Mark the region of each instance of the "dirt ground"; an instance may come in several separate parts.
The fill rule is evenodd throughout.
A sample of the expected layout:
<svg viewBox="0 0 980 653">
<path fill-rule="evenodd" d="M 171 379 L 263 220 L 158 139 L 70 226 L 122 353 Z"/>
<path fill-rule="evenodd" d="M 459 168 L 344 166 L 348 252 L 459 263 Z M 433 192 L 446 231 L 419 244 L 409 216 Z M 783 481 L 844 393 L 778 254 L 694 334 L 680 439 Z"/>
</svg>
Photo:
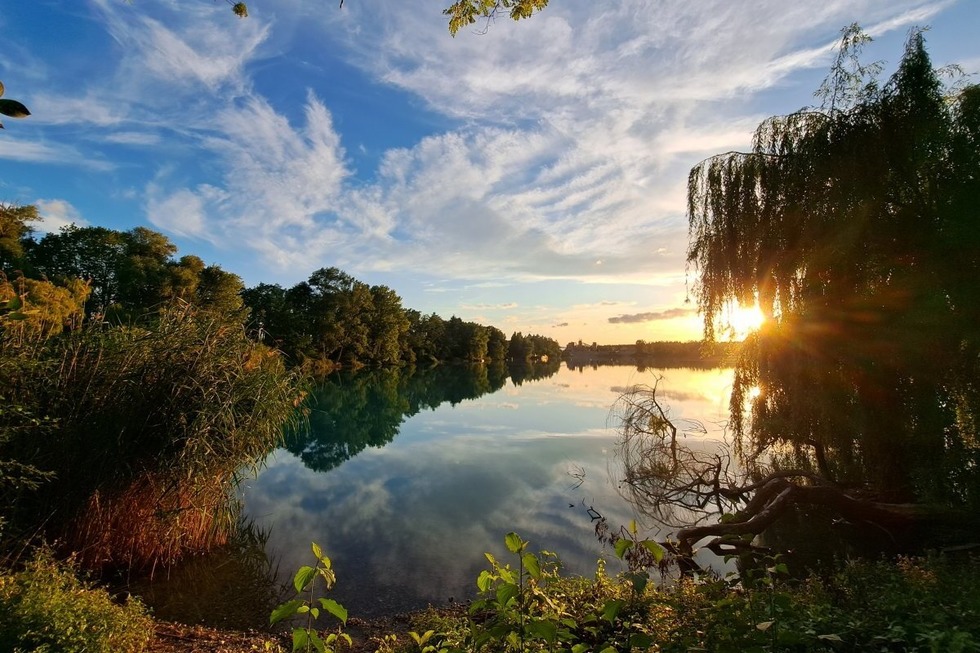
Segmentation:
<svg viewBox="0 0 980 653">
<path fill-rule="evenodd" d="M 277 651 L 276 644 L 284 651 L 291 651 L 291 639 L 288 633 L 277 635 L 254 631 L 243 632 L 218 630 L 201 626 L 190 626 L 167 622 L 157 622 L 155 636 L 147 649 L 147 653 L 249 653 L 259 651 Z M 381 638 L 390 633 L 397 635 L 400 640 L 408 639 L 411 615 L 397 615 L 369 621 L 352 618 L 343 630 L 353 638 L 353 648 L 342 646 L 338 650 L 354 653 L 374 653 Z"/>
</svg>

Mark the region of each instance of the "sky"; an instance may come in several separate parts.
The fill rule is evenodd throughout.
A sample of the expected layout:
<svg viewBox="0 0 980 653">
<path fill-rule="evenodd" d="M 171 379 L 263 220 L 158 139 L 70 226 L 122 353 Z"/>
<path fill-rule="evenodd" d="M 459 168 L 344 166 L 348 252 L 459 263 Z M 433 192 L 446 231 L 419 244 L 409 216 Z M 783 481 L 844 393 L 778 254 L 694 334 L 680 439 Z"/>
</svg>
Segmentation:
<svg viewBox="0 0 980 653">
<path fill-rule="evenodd" d="M 237 19 L 223 0 L 32 0 L 4 3 L 0 16 L 4 45 L 0 73 L 7 97 L 26 103 L 33 115 L 20 121 L 5 117 L 0 137 L 0 203 L 36 205 L 45 220 L 37 228 L 52 232 L 69 223 L 127 230 L 141 225 L 165 233 L 181 250 L 239 275 L 249 287 L 264 282 L 292 286 L 320 267 L 337 267 L 365 282 L 392 287 L 407 307 L 557 339 L 608 344 L 700 338 L 700 320 L 686 295 L 697 276 L 686 268 L 685 192 L 688 170 L 713 153 L 746 149 L 760 120 L 817 104 L 813 94 L 828 70 L 840 29 L 856 21 L 875 39 L 864 57 L 894 71 L 910 27 L 928 25 L 927 44 L 935 65 L 959 64 L 967 74 L 980 71 L 980 3 L 975 0 L 680 0 L 559 0 L 528 21 L 502 19 L 450 36 L 442 10 L 451 0 L 346 0 L 249 0 L 249 18 Z"/>
</svg>

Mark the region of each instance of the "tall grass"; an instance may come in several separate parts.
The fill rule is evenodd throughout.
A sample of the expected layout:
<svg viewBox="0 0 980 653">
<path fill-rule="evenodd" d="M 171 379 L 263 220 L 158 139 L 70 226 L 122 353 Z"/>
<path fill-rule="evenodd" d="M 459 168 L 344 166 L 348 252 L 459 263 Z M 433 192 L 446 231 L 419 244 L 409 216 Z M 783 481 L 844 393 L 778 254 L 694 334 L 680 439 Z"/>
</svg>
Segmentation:
<svg viewBox="0 0 980 653">
<path fill-rule="evenodd" d="M 2 366 L 5 399 L 52 420 L 44 437 L 34 428 L 20 428 L 3 446 L 2 458 L 14 459 L 54 474 L 31 498 L 28 514 L 36 524 L 45 523 L 45 535 L 61 537 L 88 567 L 119 566 L 151 568 L 224 542 L 235 521 L 231 489 L 238 474 L 255 466 L 280 442 L 282 431 L 296 415 L 301 393 L 297 379 L 286 370 L 278 353 L 247 339 L 242 326 L 182 304 L 161 311 L 143 325 L 113 327 L 95 324 L 46 342 L 43 348 L 20 349 L 11 341 L 0 343 L 0 354 L 19 363 Z M 25 510 L 16 515 L 24 523 Z"/>
</svg>

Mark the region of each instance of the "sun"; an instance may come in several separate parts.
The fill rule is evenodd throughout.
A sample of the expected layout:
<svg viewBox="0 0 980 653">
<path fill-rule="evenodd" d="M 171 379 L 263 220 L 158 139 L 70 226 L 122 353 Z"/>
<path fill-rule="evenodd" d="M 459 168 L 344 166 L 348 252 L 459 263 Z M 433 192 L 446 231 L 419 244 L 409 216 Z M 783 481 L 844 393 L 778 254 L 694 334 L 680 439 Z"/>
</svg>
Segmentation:
<svg viewBox="0 0 980 653">
<path fill-rule="evenodd" d="M 762 326 L 765 321 L 765 317 L 760 308 L 756 305 L 746 307 L 737 305 L 731 307 L 726 316 L 729 325 L 733 333 L 733 339 L 738 340 L 742 340 L 752 332 L 757 330 Z"/>
</svg>

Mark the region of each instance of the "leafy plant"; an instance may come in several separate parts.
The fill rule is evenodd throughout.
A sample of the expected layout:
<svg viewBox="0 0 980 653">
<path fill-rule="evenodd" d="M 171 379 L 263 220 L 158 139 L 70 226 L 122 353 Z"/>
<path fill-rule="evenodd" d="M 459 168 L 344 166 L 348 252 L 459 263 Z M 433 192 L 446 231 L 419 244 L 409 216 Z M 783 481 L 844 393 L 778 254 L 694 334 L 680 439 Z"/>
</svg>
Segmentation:
<svg viewBox="0 0 980 653">
<path fill-rule="evenodd" d="M 601 560 L 594 580 L 561 576 L 557 555 L 546 551 L 538 556 L 527 551 L 528 544 L 515 533 L 509 533 L 504 540 L 509 552 L 515 555 L 516 567 L 501 563 L 491 554 L 485 554 L 492 567 L 482 572 L 476 581 L 483 597 L 470 606 L 471 615 L 485 618 L 480 624 L 474 622 L 471 633 L 462 643 L 465 650 L 523 651 L 561 651 L 571 653 L 597 652 L 610 653 L 635 647 L 648 648 L 654 641 L 638 618 L 644 609 L 644 584 L 614 582 L 607 578 Z"/>
<path fill-rule="evenodd" d="M 79 579 L 73 564 L 56 562 L 50 550 L 40 549 L 22 571 L 0 574 L 0 649 L 6 650 L 54 653 L 61 651 L 85 651 L 91 653 L 137 653 L 144 650 L 153 633 L 153 624 L 142 604 L 133 598 L 122 605 L 116 603 L 105 590 Z"/>
<path fill-rule="evenodd" d="M 324 591 L 329 590 L 335 584 L 336 576 L 332 568 L 331 560 L 324 554 L 320 546 L 314 542 L 311 548 L 316 560 L 315 566 L 304 565 L 300 567 L 294 576 L 293 583 L 298 597 L 281 604 L 270 614 L 270 626 L 290 618 L 305 617 L 305 625 L 294 627 L 292 631 L 293 651 L 310 651 L 315 650 L 321 653 L 333 653 L 336 641 L 346 641 L 349 647 L 353 642 L 347 633 L 330 633 L 324 637 L 320 636 L 314 627 L 314 621 L 319 618 L 322 609 L 346 624 L 348 615 L 347 610 L 335 600 L 316 596 L 317 578 L 322 582 Z"/>
</svg>

